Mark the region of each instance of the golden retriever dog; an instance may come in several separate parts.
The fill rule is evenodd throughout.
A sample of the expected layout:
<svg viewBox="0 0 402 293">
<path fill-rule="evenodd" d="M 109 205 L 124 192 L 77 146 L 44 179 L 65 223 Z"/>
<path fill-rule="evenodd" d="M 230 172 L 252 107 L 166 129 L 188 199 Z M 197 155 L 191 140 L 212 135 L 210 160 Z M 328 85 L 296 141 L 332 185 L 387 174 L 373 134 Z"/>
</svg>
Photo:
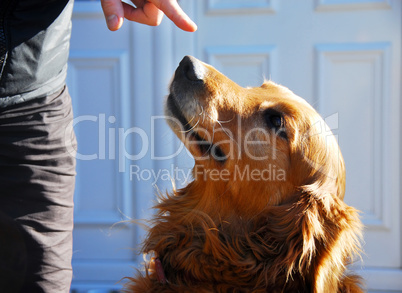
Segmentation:
<svg viewBox="0 0 402 293">
<path fill-rule="evenodd" d="M 129 279 L 125 289 L 129 292 L 170 292 L 178 293 L 197 292 L 312 292 L 316 293 L 363 292 L 360 278 L 348 271 L 347 267 L 360 252 L 361 224 L 357 211 L 343 202 L 345 187 L 345 174 L 344 163 L 336 140 L 321 117 L 307 102 L 284 87 L 269 81 L 256 88 L 242 88 L 212 67 L 192 57 L 185 56 L 175 73 L 165 107 L 168 124 L 194 157 L 193 181 L 183 188 L 165 196 L 156 207 L 158 212 L 153 221 L 143 247 L 143 253 L 153 253 L 154 257 L 146 265 L 146 272 Z"/>
</svg>

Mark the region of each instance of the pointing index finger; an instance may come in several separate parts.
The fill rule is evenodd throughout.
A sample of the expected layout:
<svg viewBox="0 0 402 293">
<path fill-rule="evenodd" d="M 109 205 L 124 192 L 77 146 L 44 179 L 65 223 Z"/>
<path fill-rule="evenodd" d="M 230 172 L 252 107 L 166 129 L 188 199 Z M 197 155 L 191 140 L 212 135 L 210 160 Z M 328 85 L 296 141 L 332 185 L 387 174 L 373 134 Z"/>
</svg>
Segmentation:
<svg viewBox="0 0 402 293">
<path fill-rule="evenodd" d="M 180 7 L 176 0 L 151 0 L 148 2 L 151 2 L 167 16 L 170 20 L 174 22 L 176 26 L 185 31 L 192 32 L 197 31 L 197 26 L 184 11 Z"/>
</svg>

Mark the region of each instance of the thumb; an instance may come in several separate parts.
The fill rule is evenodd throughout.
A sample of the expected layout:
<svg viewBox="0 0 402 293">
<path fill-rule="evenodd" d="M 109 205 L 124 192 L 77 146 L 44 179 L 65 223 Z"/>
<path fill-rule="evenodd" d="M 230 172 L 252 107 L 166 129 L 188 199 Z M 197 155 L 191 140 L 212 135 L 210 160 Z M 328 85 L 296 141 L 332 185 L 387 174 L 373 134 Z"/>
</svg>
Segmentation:
<svg viewBox="0 0 402 293">
<path fill-rule="evenodd" d="M 124 11 L 122 2 L 119 0 L 101 0 L 101 4 L 104 14 L 107 25 L 109 29 L 109 30 L 114 31 L 118 30 L 122 25 L 123 24 L 124 16 Z"/>
</svg>

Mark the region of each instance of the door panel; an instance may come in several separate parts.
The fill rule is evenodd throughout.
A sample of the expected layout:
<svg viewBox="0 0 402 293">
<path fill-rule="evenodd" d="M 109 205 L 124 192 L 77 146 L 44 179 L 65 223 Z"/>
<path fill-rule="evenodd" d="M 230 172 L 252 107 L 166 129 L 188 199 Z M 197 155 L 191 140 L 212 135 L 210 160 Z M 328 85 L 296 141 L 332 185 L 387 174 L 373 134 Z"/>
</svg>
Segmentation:
<svg viewBox="0 0 402 293">
<path fill-rule="evenodd" d="M 71 43 L 67 83 L 73 100 L 74 114 L 74 128 L 78 140 L 77 161 L 77 176 L 75 198 L 75 216 L 72 291 L 77 292 L 86 292 L 91 289 L 121 289 L 120 279 L 135 274 L 135 268 L 142 258 L 138 253 L 141 238 L 144 232 L 137 225 L 127 222 L 132 219 L 147 218 L 154 193 L 152 186 L 143 187 L 142 182 L 135 182 L 130 176 L 131 164 L 152 170 L 152 162 L 146 155 L 142 156 L 141 151 L 149 142 L 144 132 L 150 133 L 149 126 L 153 102 L 151 97 L 136 100 L 141 107 L 132 99 L 137 92 L 138 83 L 151 84 L 146 66 L 142 66 L 143 71 L 132 70 L 133 66 L 149 60 L 144 52 L 149 49 L 147 42 L 151 36 L 143 31 L 136 33 L 136 29 L 126 24 L 120 31 L 112 33 L 107 30 L 102 11 L 99 2 L 77 2 L 75 4 L 73 19 L 73 30 Z M 143 45 L 133 52 L 132 47 L 135 40 Z M 146 96 L 148 88 L 142 85 L 141 94 Z"/>
<path fill-rule="evenodd" d="M 184 185 L 194 162 L 160 117 L 163 113 L 163 102 L 168 90 L 168 83 L 177 65 L 184 55 L 192 55 L 211 64 L 243 86 L 258 86 L 265 77 L 288 87 L 314 105 L 331 127 L 338 139 L 346 162 L 347 172 L 346 202 L 362 211 L 362 219 L 366 227 L 363 262 L 355 265 L 366 280 L 370 292 L 402 292 L 401 249 L 400 153 L 401 7 L 400 0 L 181 0 L 180 5 L 198 24 L 199 30 L 193 34 L 179 31 L 166 19 L 158 29 L 126 22 L 119 32 L 107 32 L 99 2 L 77 1 L 75 6 L 68 83 L 74 103 L 75 124 L 79 145 L 78 173 L 76 192 L 76 222 L 74 236 L 74 272 L 73 289 L 79 293 L 98 288 L 120 288 L 116 284 L 122 277 L 133 274 L 133 268 L 143 260 L 137 253 L 144 232 L 139 225 L 119 222 L 129 219 L 149 218 L 156 192 L 155 183 L 162 192 L 173 189 L 169 176 L 154 178 L 152 174 L 170 172 L 179 186 Z"/>
</svg>

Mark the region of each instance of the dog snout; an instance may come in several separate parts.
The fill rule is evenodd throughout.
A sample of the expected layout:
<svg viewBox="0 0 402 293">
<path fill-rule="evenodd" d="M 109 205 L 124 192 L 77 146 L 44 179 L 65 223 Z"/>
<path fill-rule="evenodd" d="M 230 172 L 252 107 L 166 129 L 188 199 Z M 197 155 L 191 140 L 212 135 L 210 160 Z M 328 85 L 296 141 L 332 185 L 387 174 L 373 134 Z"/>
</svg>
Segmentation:
<svg viewBox="0 0 402 293">
<path fill-rule="evenodd" d="M 197 59 L 191 56 L 185 56 L 180 63 L 180 64 L 176 73 L 177 74 L 181 74 L 186 80 L 194 82 L 198 82 L 203 81 L 203 79 L 205 75 L 205 70 L 206 72 L 204 65 Z"/>
</svg>

